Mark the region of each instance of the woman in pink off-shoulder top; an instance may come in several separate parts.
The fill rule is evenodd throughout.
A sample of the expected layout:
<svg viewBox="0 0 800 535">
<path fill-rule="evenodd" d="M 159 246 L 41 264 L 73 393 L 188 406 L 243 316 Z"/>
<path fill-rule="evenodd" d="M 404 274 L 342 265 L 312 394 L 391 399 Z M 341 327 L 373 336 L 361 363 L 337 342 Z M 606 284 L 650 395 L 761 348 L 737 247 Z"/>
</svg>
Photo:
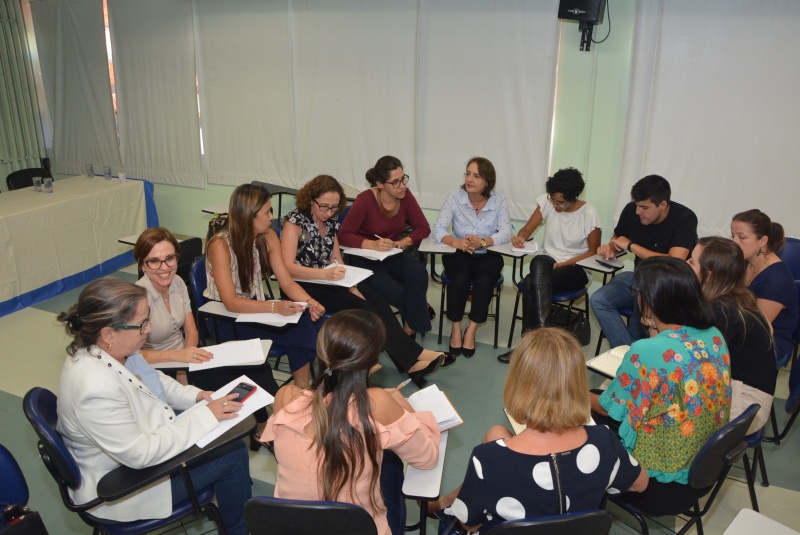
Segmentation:
<svg viewBox="0 0 800 535">
<path fill-rule="evenodd" d="M 405 521 L 402 492 L 402 460 L 418 468 L 432 468 L 437 462 L 440 435 L 436 420 L 430 412 L 416 413 L 400 393 L 369 387 L 369 372 L 384 344 L 384 328 L 377 316 L 365 310 L 347 310 L 335 314 L 325 322 L 318 337 L 317 348 L 318 374 L 311 388 L 302 390 L 293 385 L 282 386 L 276 397 L 273 415 L 261 437 L 263 441 L 273 440 L 278 467 L 275 496 L 294 499 L 343 501 L 359 505 L 368 511 L 375 521 L 379 535 L 402 534 Z"/>
</svg>

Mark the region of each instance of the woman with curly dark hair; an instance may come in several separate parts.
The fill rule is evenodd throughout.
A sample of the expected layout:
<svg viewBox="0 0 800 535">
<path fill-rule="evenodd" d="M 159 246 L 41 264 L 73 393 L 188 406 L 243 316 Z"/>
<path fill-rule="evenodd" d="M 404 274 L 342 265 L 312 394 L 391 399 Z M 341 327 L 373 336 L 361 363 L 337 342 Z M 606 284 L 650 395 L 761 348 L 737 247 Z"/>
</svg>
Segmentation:
<svg viewBox="0 0 800 535">
<path fill-rule="evenodd" d="M 280 388 L 274 403 L 274 416 L 270 419 L 262 440 L 274 440 L 278 469 L 274 496 L 292 499 L 338 501 L 357 504 L 371 514 L 381 535 L 403 534 L 402 460 L 418 468 L 432 468 L 438 460 L 440 434 L 436 420 L 429 411 L 416 413 L 399 391 L 369 387 L 369 372 L 384 344 L 385 331 L 375 314 L 362 310 L 347 310 L 333 315 L 322 327 L 317 344 L 318 374 L 310 389 L 301 389 L 291 384 Z"/>
<path fill-rule="evenodd" d="M 344 208 L 345 198 L 343 190 L 336 179 L 327 175 L 320 175 L 305 184 L 298 192 L 296 198 L 296 209 L 286 214 L 281 241 L 284 261 L 291 276 L 296 279 L 341 280 L 346 272 L 337 237 L 339 226 L 337 213 Z M 312 283 L 300 281 L 300 286 L 323 305 L 328 312 L 336 312 L 349 309 L 361 309 L 375 313 L 381 320 L 386 331 L 385 350 L 401 372 L 406 372 L 420 387 L 426 382 L 424 376 L 434 372 L 441 366 L 447 366 L 455 362 L 455 357 L 439 352 L 424 349 L 405 333 L 382 295 L 369 285 L 363 283 L 348 289 L 342 286 Z"/>
<path fill-rule="evenodd" d="M 579 199 L 585 184 L 580 171 L 572 167 L 559 170 L 546 181 L 546 194 L 537 198 L 537 207 L 526 224 L 510 241 L 516 247 L 522 247 L 524 243 L 544 221 L 546 225 L 542 246 L 543 253 L 534 257 L 531 262 L 530 273 L 524 278 L 523 303 L 523 330 L 545 327 L 550 311 L 552 294 L 580 289 L 590 281 L 586 271 L 578 266 L 577 262 L 594 254 L 601 242 L 601 222 L 596 210 L 591 204 Z M 498 357 L 501 362 L 509 363 L 511 351 Z"/>
</svg>

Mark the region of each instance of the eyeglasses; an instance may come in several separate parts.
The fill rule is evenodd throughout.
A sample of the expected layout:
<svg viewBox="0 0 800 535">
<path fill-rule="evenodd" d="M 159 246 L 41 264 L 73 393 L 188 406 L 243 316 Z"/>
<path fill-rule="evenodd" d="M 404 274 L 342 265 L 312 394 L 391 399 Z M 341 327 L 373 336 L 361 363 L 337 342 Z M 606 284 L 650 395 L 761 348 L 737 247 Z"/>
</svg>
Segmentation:
<svg viewBox="0 0 800 535">
<path fill-rule="evenodd" d="M 401 184 L 404 185 L 408 183 L 409 179 L 409 175 L 405 174 L 400 178 L 389 182 L 385 182 L 386 185 L 389 185 L 395 188 L 399 188 Z"/>
<path fill-rule="evenodd" d="M 141 335 L 144 335 L 147 328 L 149 324 L 149 318 L 144 320 L 141 324 L 137 325 L 133 324 L 112 324 L 111 327 L 115 329 L 124 330 L 134 330 L 138 329 Z"/>
<path fill-rule="evenodd" d="M 548 198 L 549 202 L 559 209 L 563 209 L 567 207 L 570 203 L 570 201 L 566 201 L 561 202 L 554 200 L 552 196 L 548 194 Z"/>
<path fill-rule="evenodd" d="M 178 259 L 178 254 L 169 255 L 163 259 L 154 258 L 148 259 L 144 261 L 145 265 L 150 269 L 155 270 L 160 269 L 163 264 L 166 264 L 167 267 L 172 267 L 176 266 Z"/>
<path fill-rule="evenodd" d="M 330 212 L 328 213 L 334 214 L 338 212 L 339 211 L 339 207 L 338 205 L 334 206 L 323 205 L 319 203 L 315 200 L 313 200 L 313 201 L 317 206 L 320 211 L 325 212 Z"/>
</svg>

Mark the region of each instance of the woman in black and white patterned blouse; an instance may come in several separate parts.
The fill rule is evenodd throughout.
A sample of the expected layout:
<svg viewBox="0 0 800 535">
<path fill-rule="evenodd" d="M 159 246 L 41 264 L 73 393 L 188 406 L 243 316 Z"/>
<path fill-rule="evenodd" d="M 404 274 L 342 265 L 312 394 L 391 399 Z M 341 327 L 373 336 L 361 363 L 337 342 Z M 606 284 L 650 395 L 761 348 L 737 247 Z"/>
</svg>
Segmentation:
<svg viewBox="0 0 800 535">
<path fill-rule="evenodd" d="M 310 181 L 299 190 L 296 197 L 296 208 L 286 215 L 282 232 L 281 243 L 284 261 L 292 277 L 296 279 L 311 279 L 342 280 L 347 268 L 344 264 L 336 235 L 339 228 L 337 213 L 344 209 L 346 201 L 343 190 L 336 179 L 327 175 L 320 175 Z M 322 304 L 328 312 L 333 313 L 348 309 L 361 309 L 368 310 L 378 315 L 385 327 L 387 335 L 384 349 L 401 372 L 405 372 L 420 386 L 425 384 L 425 377 L 439 368 L 453 363 L 456 359 L 449 354 L 424 349 L 405 333 L 389 306 L 379 293 L 364 285 L 349 288 L 333 285 L 298 282 L 311 296 Z"/>
</svg>

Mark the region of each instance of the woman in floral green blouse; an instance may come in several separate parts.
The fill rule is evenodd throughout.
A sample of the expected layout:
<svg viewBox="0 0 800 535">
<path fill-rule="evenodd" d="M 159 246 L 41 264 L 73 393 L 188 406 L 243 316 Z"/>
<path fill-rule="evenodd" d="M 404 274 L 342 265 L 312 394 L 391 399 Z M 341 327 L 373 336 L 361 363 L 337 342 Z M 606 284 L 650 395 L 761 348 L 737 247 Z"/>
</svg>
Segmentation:
<svg viewBox="0 0 800 535">
<path fill-rule="evenodd" d="M 635 342 L 626 354 L 614 380 L 604 393 L 592 396 L 592 409 L 600 417 L 607 416 L 619 423 L 619 436 L 627 450 L 648 472 L 651 481 L 646 492 L 632 498 L 655 515 L 662 506 L 665 512 L 674 508 L 676 500 L 688 500 L 693 504 L 693 489 L 688 487 L 688 471 L 696 455 L 711 436 L 728 422 L 731 396 L 729 358 L 728 350 L 721 332 L 714 326 L 714 315 L 709 305 L 705 302 L 699 282 L 689 266 L 685 262 L 669 257 L 653 257 L 642 262 L 637 269 L 631 291 L 638 296 L 644 327 L 649 330 L 650 337 Z"/>
</svg>

